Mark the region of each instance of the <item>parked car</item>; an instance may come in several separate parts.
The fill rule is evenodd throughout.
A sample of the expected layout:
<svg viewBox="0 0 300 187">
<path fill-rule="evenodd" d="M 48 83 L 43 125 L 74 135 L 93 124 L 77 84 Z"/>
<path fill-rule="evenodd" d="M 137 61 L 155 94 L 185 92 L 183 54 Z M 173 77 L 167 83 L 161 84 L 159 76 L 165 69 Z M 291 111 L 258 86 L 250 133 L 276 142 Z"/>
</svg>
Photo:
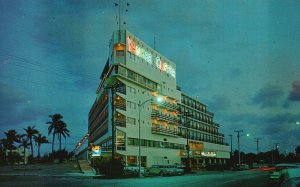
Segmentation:
<svg viewBox="0 0 300 187">
<path fill-rule="evenodd" d="M 275 169 L 272 171 L 270 171 L 270 175 L 269 176 L 270 180 L 274 181 L 275 182 L 279 182 L 279 180 L 281 175 L 281 171 L 285 169 L 292 168 L 300 167 L 300 165 L 296 164 L 286 163 L 283 163 L 275 165 Z"/>
<path fill-rule="evenodd" d="M 139 173 L 139 166 L 137 165 L 131 164 L 124 167 L 124 174 L 127 175 L 138 175 Z M 142 176 L 143 175 L 145 175 L 145 168 L 141 166 L 140 168 Z"/>
<path fill-rule="evenodd" d="M 175 174 L 178 175 L 184 175 L 185 171 L 185 165 L 177 164 L 175 164 L 174 168 L 175 166 Z"/>
<path fill-rule="evenodd" d="M 176 173 L 175 166 L 169 165 L 155 165 L 151 166 L 151 167 L 147 169 L 147 173 L 150 175 L 154 175 L 165 176 L 175 175 Z"/>
<path fill-rule="evenodd" d="M 290 168 L 288 169 L 283 169 L 281 173 L 280 179 L 281 185 L 283 187 L 299 187 L 300 185 L 300 168 Z"/>
</svg>

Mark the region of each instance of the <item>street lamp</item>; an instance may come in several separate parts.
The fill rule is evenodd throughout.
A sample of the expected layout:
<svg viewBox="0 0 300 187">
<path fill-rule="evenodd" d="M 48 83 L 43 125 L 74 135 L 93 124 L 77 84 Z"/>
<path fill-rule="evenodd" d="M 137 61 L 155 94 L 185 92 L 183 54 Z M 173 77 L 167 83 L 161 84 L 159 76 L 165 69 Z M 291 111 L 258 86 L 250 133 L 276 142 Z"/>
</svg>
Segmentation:
<svg viewBox="0 0 300 187">
<path fill-rule="evenodd" d="M 148 99 L 145 101 L 141 103 L 140 99 L 138 104 L 139 110 L 139 120 L 138 118 L 139 124 L 139 156 L 138 154 L 139 159 L 138 164 L 139 162 L 139 177 L 141 177 L 141 130 L 140 125 L 141 127 L 140 123 L 141 125 L 141 107 L 148 102 L 152 100 L 151 98 L 149 99 Z M 159 96 L 158 95 L 157 100 L 158 102 L 162 102 L 164 100 L 163 97 Z"/>
</svg>

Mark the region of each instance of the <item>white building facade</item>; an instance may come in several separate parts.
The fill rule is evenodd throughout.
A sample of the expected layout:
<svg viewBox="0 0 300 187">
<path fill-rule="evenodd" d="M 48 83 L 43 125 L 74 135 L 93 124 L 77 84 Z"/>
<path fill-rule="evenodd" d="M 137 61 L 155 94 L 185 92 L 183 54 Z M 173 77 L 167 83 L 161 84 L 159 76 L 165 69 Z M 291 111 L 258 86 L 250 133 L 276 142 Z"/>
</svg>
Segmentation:
<svg viewBox="0 0 300 187">
<path fill-rule="evenodd" d="M 209 163 L 213 163 L 224 164 L 229 157 L 229 146 L 224 144 L 224 136 L 218 132 L 219 125 L 213 122 L 213 114 L 206 111 L 206 106 L 199 101 L 189 97 L 181 92 L 176 83 L 176 65 L 143 42 L 128 31 L 114 31 L 110 45 L 110 53 L 103 71 L 101 75 L 101 82 L 97 90 L 97 94 L 96 99 L 90 111 L 88 128 L 89 132 L 89 144 L 100 145 L 102 150 L 102 156 L 111 156 L 113 151 L 116 158 L 122 159 L 127 164 L 138 164 L 140 157 L 142 166 L 150 166 L 156 164 L 165 165 L 185 162 L 187 155 L 192 159 L 193 166 L 197 166 Z M 193 109 L 193 103 L 200 108 Z M 187 143 L 188 145 L 190 152 L 187 152 Z"/>
</svg>

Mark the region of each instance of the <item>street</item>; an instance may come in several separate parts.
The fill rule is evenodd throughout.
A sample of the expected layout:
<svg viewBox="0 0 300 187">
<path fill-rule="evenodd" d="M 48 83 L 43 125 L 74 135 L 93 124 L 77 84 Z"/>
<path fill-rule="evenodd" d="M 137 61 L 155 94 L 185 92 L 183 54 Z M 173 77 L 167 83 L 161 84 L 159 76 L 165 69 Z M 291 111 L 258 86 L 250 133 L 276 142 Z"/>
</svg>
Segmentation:
<svg viewBox="0 0 300 187">
<path fill-rule="evenodd" d="M 47 186 L 51 187 L 56 186 L 87 186 L 116 187 L 124 187 L 128 186 L 133 187 L 140 187 L 138 186 L 149 187 L 170 186 L 174 187 L 189 186 L 189 187 L 196 186 L 202 186 L 231 187 L 235 186 L 252 187 L 271 187 L 272 185 L 268 178 L 268 172 L 264 171 L 252 171 L 248 170 L 246 171 L 235 171 L 213 172 L 201 172 L 182 176 L 162 177 L 148 177 L 140 178 L 118 179 L 107 179 L 97 178 L 69 176 L 46 176 L 44 175 L 40 176 L 36 175 L 26 176 L 0 176 L 0 186 L 3 187 L 28 186 Z"/>
</svg>

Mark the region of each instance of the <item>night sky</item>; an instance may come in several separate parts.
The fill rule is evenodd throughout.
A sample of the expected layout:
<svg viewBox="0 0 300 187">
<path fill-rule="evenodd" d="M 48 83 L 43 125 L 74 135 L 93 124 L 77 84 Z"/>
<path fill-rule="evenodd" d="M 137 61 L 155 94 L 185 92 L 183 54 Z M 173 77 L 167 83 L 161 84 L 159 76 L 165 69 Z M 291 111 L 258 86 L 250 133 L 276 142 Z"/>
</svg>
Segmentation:
<svg viewBox="0 0 300 187">
<path fill-rule="evenodd" d="M 176 78 L 178 84 L 184 92 L 193 97 L 199 96 L 200 101 L 208 105 L 208 110 L 215 114 L 215 121 L 220 124 L 220 132 L 225 133 L 225 141 L 229 143 L 229 134 L 233 134 L 233 148 L 236 149 L 236 134 L 232 131 L 244 129 L 241 139 L 241 150 L 247 152 L 256 152 L 255 138 L 262 138 L 259 145 L 261 151 L 267 151 L 275 148 L 275 143 L 279 143 L 279 149 L 282 153 L 293 151 L 296 146 L 300 144 L 300 17 L 300 1 L 292 0 L 252 0 L 232 0 L 228 1 L 206 0 L 127 0 L 123 4 L 130 3 L 129 7 L 122 6 L 122 23 L 126 21 L 125 28 L 142 40 L 152 46 L 156 37 L 156 50 L 174 62 L 177 67 Z M 94 101 L 100 75 L 108 56 L 108 46 L 113 30 L 118 29 L 116 18 L 117 8 L 111 0 L 67 0 L 0 0 L 0 138 L 4 138 L 4 132 L 15 128 L 19 134 L 24 133 L 24 128 L 32 124 L 46 136 L 48 127 L 45 123 L 50 120 L 49 115 L 56 113 L 62 114 L 71 134 L 70 138 L 61 142 L 70 151 L 87 131 L 87 119 L 89 110 Z M 51 145 L 42 145 L 44 152 L 51 152 Z M 129 11 L 125 12 L 126 7 Z"/>
</svg>

